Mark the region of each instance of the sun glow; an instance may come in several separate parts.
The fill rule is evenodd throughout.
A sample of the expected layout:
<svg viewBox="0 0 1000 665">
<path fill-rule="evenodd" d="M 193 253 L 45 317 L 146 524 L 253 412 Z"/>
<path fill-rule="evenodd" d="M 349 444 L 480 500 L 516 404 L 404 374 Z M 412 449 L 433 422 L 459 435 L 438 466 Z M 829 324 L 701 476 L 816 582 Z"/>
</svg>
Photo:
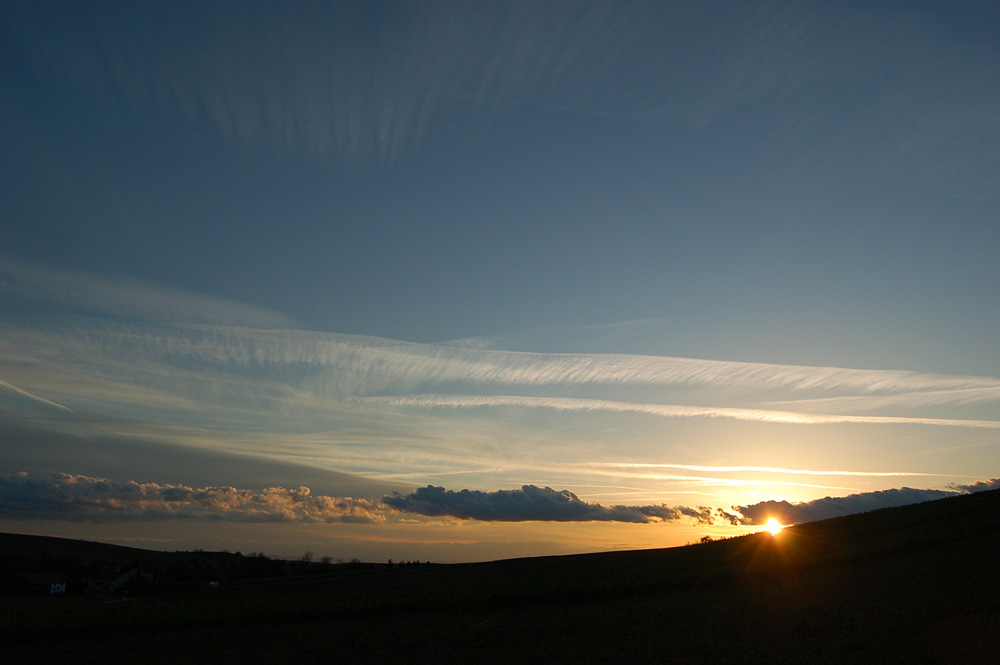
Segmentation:
<svg viewBox="0 0 1000 665">
<path fill-rule="evenodd" d="M 769 518 L 766 525 L 768 530 L 772 536 L 776 535 L 780 532 L 783 527 L 775 518 Z"/>
</svg>

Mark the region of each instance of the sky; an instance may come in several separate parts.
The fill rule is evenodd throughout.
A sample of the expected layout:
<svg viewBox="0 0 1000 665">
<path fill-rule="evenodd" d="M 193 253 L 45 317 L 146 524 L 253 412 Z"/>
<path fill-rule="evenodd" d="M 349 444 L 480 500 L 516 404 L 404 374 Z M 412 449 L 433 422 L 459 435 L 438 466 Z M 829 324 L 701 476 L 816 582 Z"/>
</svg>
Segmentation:
<svg viewBox="0 0 1000 665">
<path fill-rule="evenodd" d="M 1000 9 L 988 2 L 343 2 L 13 2 L 0 9 L 0 529 L 165 549 L 231 549 L 294 557 L 307 550 L 336 559 L 462 561 L 668 546 L 760 530 L 770 515 L 789 523 L 997 487 L 1000 474 L 1000 58 Z"/>
</svg>

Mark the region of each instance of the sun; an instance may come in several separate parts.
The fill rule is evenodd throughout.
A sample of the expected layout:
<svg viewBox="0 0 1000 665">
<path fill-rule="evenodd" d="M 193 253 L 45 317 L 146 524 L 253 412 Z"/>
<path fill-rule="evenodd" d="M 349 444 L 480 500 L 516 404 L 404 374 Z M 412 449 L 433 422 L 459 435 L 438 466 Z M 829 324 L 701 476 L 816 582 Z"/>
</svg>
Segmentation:
<svg viewBox="0 0 1000 665">
<path fill-rule="evenodd" d="M 781 531 L 782 527 L 778 520 L 772 517 L 768 519 L 766 526 L 771 535 L 774 536 Z"/>
</svg>

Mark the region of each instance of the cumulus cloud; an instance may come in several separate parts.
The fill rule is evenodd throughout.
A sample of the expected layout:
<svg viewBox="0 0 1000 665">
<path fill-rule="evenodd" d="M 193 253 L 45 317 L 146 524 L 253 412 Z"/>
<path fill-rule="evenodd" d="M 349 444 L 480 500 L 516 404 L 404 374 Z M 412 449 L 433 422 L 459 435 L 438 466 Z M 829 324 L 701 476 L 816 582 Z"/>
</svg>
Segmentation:
<svg viewBox="0 0 1000 665">
<path fill-rule="evenodd" d="M 746 506 L 733 506 L 739 515 L 725 514 L 735 524 L 760 525 L 766 523 L 771 516 L 784 524 L 791 524 L 815 521 L 886 508 L 914 504 L 974 492 L 1000 488 L 1000 478 L 966 485 L 954 485 L 948 490 L 902 488 L 862 493 L 841 497 L 830 497 L 794 504 L 784 501 L 769 500 Z"/>
<path fill-rule="evenodd" d="M 187 486 L 114 480 L 63 473 L 34 477 L 24 472 L 0 475 L 0 515 L 15 520 L 38 519 L 93 521 L 191 519 L 210 519 L 243 522 L 371 523 L 385 521 L 384 510 L 374 502 L 363 499 L 341 498 L 312 494 L 308 487 L 293 489 L 271 487 L 261 490 L 240 489 L 232 487 L 211 487 L 195 488 Z"/>
<path fill-rule="evenodd" d="M 607 506 L 586 502 L 570 491 L 526 485 L 517 490 L 500 490 L 488 492 L 464 489 L 458 492 L 429 485 L 406 495 L 395 493 L 383 497 L 382 502 L 398 510 L 432 517 L 444 516 L 485 521 L 517 522 L 522 521 L 553 521 L 562 522 L 607 521 L 643 523 L 679 520 L 686 517 L 705 524 L 714 521 L 712 508 L 669 507 L 665 505 L 630 506 L 618 505 Z"/>
<path fill-rule="evenodd" d="M 291 488 L 269 487 L 258 491 L 224 486 L 196 488 L 191 486 L 114 480 L 67 473 L 34 476 L 23 472 L 0 475 L 0 514 L 12 520 L 41 520 L 92 521 L 199 519 L 244 522 L 363 523 L 385 522 L 389 509 L 424 516 L 504 522 L 529 521 L 659 523 L 687 519 L 700 524 L 763 525 L 772 516 L 784 524 L 808 522 L 981 491 L 1000 489 L 1000 478 L 940 490 L 904 488 L 833 497 L 798 503 L 770 500 L 727 510 L 703 506 L 633 505 L 604 505 L 584 501 L 571 491 L 528 485 L 512 490 L 481 491 L 465 489 L 454 491 L 429 484 L 408 494 L 394 492 L 377 501 L 312 494 L 308 487 Z"/>
<path fill-rule="evenodd" d="M 1000 489 L 1000 478 L 983 481 L 978 481 L 971 484 L 962 485 L 958 484 L 952 486 L 956 491 L 964 493 L 970 493 L 982 491 Z"/>
</svg>

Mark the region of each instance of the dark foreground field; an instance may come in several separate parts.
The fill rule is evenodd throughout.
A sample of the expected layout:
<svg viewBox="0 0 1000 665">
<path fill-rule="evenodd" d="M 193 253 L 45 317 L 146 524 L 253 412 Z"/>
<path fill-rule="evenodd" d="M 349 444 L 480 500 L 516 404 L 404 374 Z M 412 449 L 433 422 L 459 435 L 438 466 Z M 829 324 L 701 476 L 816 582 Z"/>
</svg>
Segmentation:
<svg viewBox="0 0 1000 665">
<path fill-rule="evenodd" d="M 335 566 L 319 573 L 230 581 L 215 589 L 182 589 L 120 599 L 85 595 L 1 598 L 0 637 L 4 662 L 197 663 L 566 663 L 599 662 L 651 663 L 1000 663 L 1000 492 L 984 492 L 935 502 L 804 525 L 771 536 L 764 534 L 674 549 L 503 561 L 483 564 L 379 567 Z"/>
</svg>

